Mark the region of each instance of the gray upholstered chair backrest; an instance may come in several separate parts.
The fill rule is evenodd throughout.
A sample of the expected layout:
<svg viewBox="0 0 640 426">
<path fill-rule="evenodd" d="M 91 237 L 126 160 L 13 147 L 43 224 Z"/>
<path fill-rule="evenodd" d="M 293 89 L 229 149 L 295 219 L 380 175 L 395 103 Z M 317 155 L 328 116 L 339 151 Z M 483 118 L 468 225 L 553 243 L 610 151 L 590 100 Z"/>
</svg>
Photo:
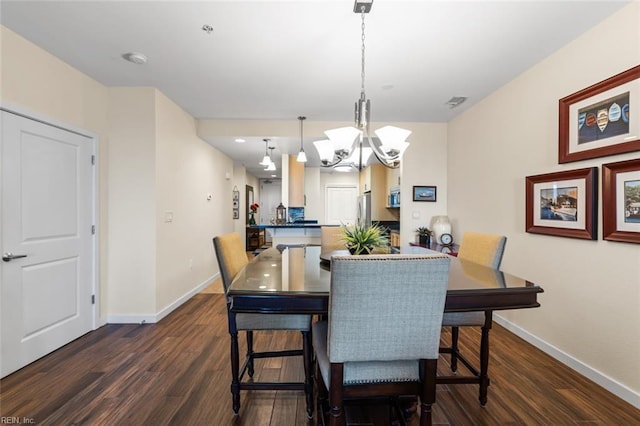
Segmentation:
<svg viewBox="0 0 640 426">
<path fill-rule="evenodd" d="M 239 233 L 234 232 L 225 235 L 214 237 L 213 242 L 216 255 L 219 267 L 225 294 L 226 295 L 227 291 L 233 280 L 240 270 L 248 263 L 248 259 L 242 239 Z"/>
<path fill-rule="evenodd" d="M 506 237 L 501 235 L 496 235 L 471 232 L 466 232 L 463 237 L 458 253 L 458 257 L 462 259 L 467 260 L 496 269 L 500 266 L 506 243 Z"/>
<path fill-rule="evenodd" d="M 437 359 L 441 326 L 448 280 L 449 258 L 445 255 L 435 254 L 431 255 L 389 255 L 333 256 L 331 267 L 331 287 L 329 305 L 328 357 L 330 362 L 411 360 L 420 359 Z"/>
</svg>

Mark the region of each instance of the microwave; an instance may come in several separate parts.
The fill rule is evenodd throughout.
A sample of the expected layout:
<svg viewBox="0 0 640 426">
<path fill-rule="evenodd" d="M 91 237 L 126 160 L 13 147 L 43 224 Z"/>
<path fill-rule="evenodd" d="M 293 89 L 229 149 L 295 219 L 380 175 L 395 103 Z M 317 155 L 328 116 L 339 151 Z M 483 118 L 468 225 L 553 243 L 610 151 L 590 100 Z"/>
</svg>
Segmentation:
<svg viewBox="0 0 640 426">
<path fill-rule="evenodd" d="M 390 207 L 399 207 L 400 205 L 400 189 L 398 188 L 392 188 L 390 192 L 388 203 Z"/>
</svg>

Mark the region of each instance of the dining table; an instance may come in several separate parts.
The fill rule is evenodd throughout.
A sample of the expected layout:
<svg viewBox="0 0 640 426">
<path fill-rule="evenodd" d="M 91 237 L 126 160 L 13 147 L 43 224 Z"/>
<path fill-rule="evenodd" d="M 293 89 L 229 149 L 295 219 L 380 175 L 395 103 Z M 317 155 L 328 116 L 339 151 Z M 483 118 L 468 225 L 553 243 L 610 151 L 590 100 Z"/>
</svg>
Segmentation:
<svg viewBox="0 0 640 426">
<path fill-rule="evenodd" d="M 237 357 L 237 331 L 234 326 L 235 313 L 290 314 L 311 314 L 324 315 L 328 314 L 331 279 L 331 257 L 337 255 L 350 255 L 347 250 L 323 251 L 321 246 L 301 244 L 271 247 L 254 258 L 237 274 L 228 290 L 230 321 L 229 330 L 236 345 L 235 352 Z M 465 312 L 480 311 L 485 312 L 485 322 L 481 339 L 487 339 L 492 323 L 492 311 L 540 307 L 537 295 L 544 291 L 541 287 L 526 279 L 449 255 L 450 259 L 449 278 L 444 312 Z M 472 367 L 472 375 L 460 375 L 438 376 L 437 383 L 478 383 L 485 398 L 490 379 Z M 271 383 L 267 386 L 238 384 L 237 372 L 233 372 L 232 391 L 238 399 L 240 389 L 309 389 L 301 383 L 299 385 Z M 399 254 L 443 254 L 420 246 L 401 246 Z M 489 355 L 488 350 L 480 354 L 480 362 L 488 364 Z M 311 402 L 311 395 L 307 395 L 307 403 Z"/>
</svg>

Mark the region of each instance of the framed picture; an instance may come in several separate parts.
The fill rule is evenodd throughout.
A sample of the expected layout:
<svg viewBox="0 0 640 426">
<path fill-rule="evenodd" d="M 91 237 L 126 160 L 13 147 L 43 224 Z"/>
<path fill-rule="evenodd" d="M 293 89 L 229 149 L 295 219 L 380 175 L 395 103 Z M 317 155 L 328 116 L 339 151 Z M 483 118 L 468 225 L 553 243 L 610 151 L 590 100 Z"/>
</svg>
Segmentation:
<svg viewBox="0 0 640 426">
<path fill-rule="evenodd" d="M 603 181 L 602 193 L 603 199 L 603 236 L 605 240 L 640 243 L 640 159 L 630 160 L 602 165 Z"/>
<path fill-rule="evenodd" d="M 413 201 L 422 201 L 435 202 L 437 199 L 437 186 L 413 186 Z"/>
<path fill-rule="evenodd" d="M 640 65 L 639 65 L 559 100 L 559 164 L 640 150 L 640 80 Z"/>
<path fill-rule="evenodd" d="M 565 237 L 595 240 L 597 236 L 597 219 L 596 215 L 597 201 L 597 167 L 558 172 L 526 177 L 526 232 Z"/>
<path fill-rule="evenodd" d="M 235 220 L 239 219 L 239 210 L 237 209 L 233 209 L 233 219 Z"/>
</svg>

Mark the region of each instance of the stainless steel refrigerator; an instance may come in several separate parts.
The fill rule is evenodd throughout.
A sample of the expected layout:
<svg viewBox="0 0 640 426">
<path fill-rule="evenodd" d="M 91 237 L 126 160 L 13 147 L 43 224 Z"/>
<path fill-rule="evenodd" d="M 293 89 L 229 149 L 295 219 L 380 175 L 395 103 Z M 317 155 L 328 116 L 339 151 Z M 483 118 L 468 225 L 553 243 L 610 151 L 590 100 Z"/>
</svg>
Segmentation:
<svg viewBox="0 0 640 426">
<path fill-rule="evenodd" d="M 362 195 L 358 196 L 358 212 L 357 220 L 359 225 L 370 226 L 371 224 L 371 192 L 366 192 Z"/>
</svg>

